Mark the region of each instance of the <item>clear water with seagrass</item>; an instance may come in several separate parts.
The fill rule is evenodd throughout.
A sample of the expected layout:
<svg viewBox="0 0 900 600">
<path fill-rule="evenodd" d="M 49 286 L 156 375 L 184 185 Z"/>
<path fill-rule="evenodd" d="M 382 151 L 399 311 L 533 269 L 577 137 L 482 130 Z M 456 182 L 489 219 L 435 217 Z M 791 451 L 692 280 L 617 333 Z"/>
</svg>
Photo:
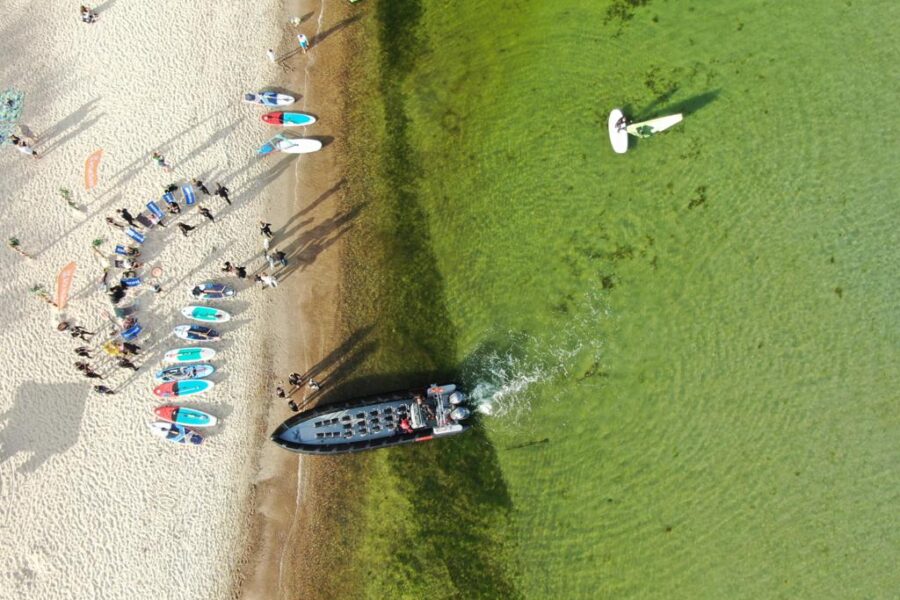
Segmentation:
<svg viewBox="0 0 900 600">
<path fill-rule="evenodd" d="M 490 411 L 471 434 L 437 444 L 380 453 L 365 459 L 370 476 L 353 568 L 370 596 L 580 598 L 887 598 L 900 589 L 897 513 L 900 358 L 898 108 L 900 47 L 890 24 L 900 22 L 900 4 L 878 0 L 792 2 L 613 0 L 458 2 L 381 1 L 374 6 L 380 44 L 376 82 L 380 116 L 360 121 L 379 143 L 360 142 L 370 169 L 357 179 L 368 183 L 353 285 L 367 293 L 350 302 L 369 339 L 355 365 L 363 372 L 402 382 L 437 374 L 461 379 Z M 614 156 L 605 131 L 607 114 L 619 106 L 634 120 L 682 112 L 684 123 Z"/>
</svg>

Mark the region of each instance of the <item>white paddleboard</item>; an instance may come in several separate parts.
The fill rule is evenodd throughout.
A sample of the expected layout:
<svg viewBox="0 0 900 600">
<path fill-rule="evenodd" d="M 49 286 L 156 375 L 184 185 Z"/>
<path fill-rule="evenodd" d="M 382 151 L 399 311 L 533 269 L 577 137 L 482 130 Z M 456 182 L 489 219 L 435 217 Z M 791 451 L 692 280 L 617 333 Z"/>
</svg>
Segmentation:
<svg viewBox="0 0 900 600">
<path fill-rule="evenodd" d="M 320 140 L 308 138 L 284 138 L 275 143 L 279 151 L 286 153 L 312 153 L 319 150 L 324 146 Z"/>
<path fill-rule="evenodd" d="M 608 129 L 610 141 L 614 152 L 618 154 L 623 154 L 627 152 L 628 148 L 628 135 L 626 129 L 622 120 L 624 116 L 621 110 L 617 108 L 610 113 L 608 121 Z"/>
<path fill-rule="evenodd" d="M 678 114 L 670 115 L 627 125 L 626 132 L 640 138 L 646 138 L 663 131 L 679 123 L 683 120 L 683 114 Z"/>
</svg>

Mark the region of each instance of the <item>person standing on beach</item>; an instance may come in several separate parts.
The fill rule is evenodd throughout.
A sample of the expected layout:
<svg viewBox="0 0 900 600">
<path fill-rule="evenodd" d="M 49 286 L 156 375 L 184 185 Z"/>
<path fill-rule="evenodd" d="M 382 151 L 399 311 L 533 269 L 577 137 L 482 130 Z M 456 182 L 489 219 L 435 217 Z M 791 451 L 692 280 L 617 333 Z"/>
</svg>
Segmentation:
<svg viewBox="0 0 900 600">
<path fill-rule="evenodd" d="M 271 48 L 266 51 L 266 55 L 269 61 L 276 65 L 277 62 L 277 58 L 275 53 L 273 49 L 272 50 Z"/>
<path fill-rule="evenodd" d="M 138 371 L 139 367 L 137 366 L 131 361 L 126 358 L 122 357 L 117 361 L 117 365 L 122 368 L 132 369 L 134 371 Z"/>
<path fill-rule="evenodd" d="M 81 346 L 74 350 L 77 356 L 82 357 L 89 359 L 92 359 L 89 349 L 87 347 Z"/>
<path fill-rule="evenodd" d="M 159 167 L 163 168 L 166 172 L 170 172 L 172 169 L 171 165 L 167 162 L 164 156 L 158 151 L 154 151 L 152 154 L 152 159 Z"/>
<path fill-rule="evenodd" d="M 78 338 L 84 341 L 90 341 L 90 338 L 86 338 L 85 336 L 94 336 L 96 332 L 90 332 L 80 326 L 73 326 L 70 330 L 70 335 L 74 338 Z"/>
<path fill-rule="evenodd" d="M 281 265 L 282 267 L 286 267 L 288 263 L 286 255 L 283 251 L 277 251 L 272 254 L 275 261 Z"/>
<path fill-rule="evenodd" d="M 296 402 L 292 399 L 288 399 L 288 405 L 291 411 L 295 413 L 300 411 L 300 409 Z"/>
<path fill-rule="evenodd" d="M 313 378 L 309 378 L 308 382 L 307 383 L 308 387 L 311 391 L 316 392 L 320 390 L 321 389 L 321 385 L 315 380 Z"/>
<path fill-rule="evenodd" d="M 303 379 L 302 375 L 298 373 L 294 372 L 289 375 L 288 380 L 289 384 L 294 387 L 292 388 L 298 389 L 302 385 Z"/>
<path fill-rule="evenodd" d="M 240 279 L 245 279 L 247 276 L 246 266 L 237 266 L 235 267 L 234 268 L 234 272 L 236 276 Z"/>
<path fill-rule="evenodd" d="M 261 275 L 255 275 L 254 281 L 262 284 L 263 288 L 267 287 L 276 288 L 278 284 L 277 279 L 273 276 L 264 273 Z"/>
<path fill-rule="evenodd" d="M 40 158 L 34 149 L 24 140 L 20 140 L 16 146 L 18 150 L 24 154 L 29 155 L 34 159 L 38 159 Z"/>
<path fill-rule="evenodd" d="M 202 181 L 194 177 L 191 181 L 193 185 L 197 187 L 200 191 L 202 193 L 207 196 L 211 195 L 209 191 L 206 187 Z"/>
<path fill-rule="evenodd" d="M 102 385 L 97 385 L 93 388 L 96 393 L 107 395 L 114 395 L 115 393 L 114 391 L 106 386 Z"/>
<path fill-rule="evenodd" d="M 225 261 L 225 262 L 221 270 L 221 271 L 225 273 L 230 274 L 234 272 L 234 266 L 229 262 L 231 261 Z"/>
<path fill-rule="evenodd" d="M 119 215 L 128 225 L 132 227 L 139 228 L 139 224 L 137 224 L 133 216 L 126 208 L 122 208 L 117 211 Z"/>
<path fill-rule="evenodd" d="M 210 221 L 210 222 L 214 222 L 214 218 L 213 215 L 209 209 L 205 207 L 200 207 L 198 210 L 199 214 L 201 215 Z"/>
<path fill-rule="evenodd" d="M 137 345 L 130 342 L 123 342 L 120 346 L 120 350 L 125 354 L 132 355 L 136 355 L 140 353 L 141 347 Z"/>
<path fill-rule="evenodd" d="M 283 388 L 279 386 L 280 387 L 276 387 L 275 392 L 276 397 L 280 399 L 284 399 L 286 398 L 286 394 L 284 389 Z"/>
<path fill-rule="evenodd" d="M 214 194 L 222 198 L 231 206 L 231 202 L 229 196 L 230 192 L 228 188 L 217 182 L 217 188 Z"/>
<path fill-rule="evenodd" d="M 260 231 L 266 238 L 271 239 L 273 238 L 273 234 L 271 230 L 271 225 L 272 224 L 260 221 L 259 223 L 260 227 Z"/>
<path fill-rule="evenodd" d="M 298 34 L 297 36 L 299 48 L 305 53 L 307 53 L 310 47 L 309 39 L 303 34 Z"/>
<path fill-rule="evenodd" d="M 184 223 L 177 223 L 178 227 L 183 235 L 183 236 L 187 237 L 189 232 L 195 229 L 196 227 L 188 225 Z"/>
<path fill-rule="evenodd" d="M 91 24 L 95 23 L 97 19 L 97 14 L 91 9 L 86 6 L 82 5 L 80 7 L 80 15 L 81 19 L 84 23 Z"/>
<path fill-rule="evenodd" d="M 181 209 L 177 202 L 173 202 L 165 204 L 169 213 L 173 215 L 177 215 L 181 213 Z"/>
</svg>

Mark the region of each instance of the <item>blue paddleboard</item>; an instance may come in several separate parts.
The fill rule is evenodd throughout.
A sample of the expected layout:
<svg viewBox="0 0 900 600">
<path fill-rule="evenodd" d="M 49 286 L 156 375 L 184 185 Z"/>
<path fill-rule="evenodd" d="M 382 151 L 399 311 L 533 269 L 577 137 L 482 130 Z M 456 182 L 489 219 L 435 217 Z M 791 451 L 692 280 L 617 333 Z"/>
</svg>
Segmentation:
<svg viewBox="0 0 900 600">
<path fill-rule="evenodd" d="M 146 204 L 148 210 L 155 216 L 159 219 L 161 219 L 165 216 L 159 205 L 155 201 L 151 201 Z"/>
<path fill-rule="evenodd" d="M 129 227 L 130 228 L 125 229 L 125 233 L 132 239 L 138 243 L 143 245 L 144 239 L 144 235 L 139 232 L 133 228 Z"/>
<path fill-rule="evenodd" d="M 191 185 L 190 184 L 186 184 L 181 187 L 185 202 L 189 206 L 195 204 L 196 200 L 195 194 Z"/>
<path fill-rule="evenodd" d="M 139 335 L 143 328 L 139 324 L 135 324 L 135 325 L 123 332 L 122 332 L 121 336 L 125 341 L 129 341 L 135 338 Z"/>
</svg>

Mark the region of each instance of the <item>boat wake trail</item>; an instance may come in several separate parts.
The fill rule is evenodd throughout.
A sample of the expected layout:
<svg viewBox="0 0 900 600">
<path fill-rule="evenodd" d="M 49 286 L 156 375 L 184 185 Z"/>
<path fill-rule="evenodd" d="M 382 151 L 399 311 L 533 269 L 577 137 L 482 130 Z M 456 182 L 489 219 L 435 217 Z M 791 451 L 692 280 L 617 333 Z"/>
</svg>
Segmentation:
<svg viewBox="0 0 900 600">
<path fill-rule="evenodd" d="M 536 399 L 563 401 L 553 390 L 566 387 L 557 385 L 560 379 L 574 380 L 583 385 L 593 385 L 587 378 L 598 369 L 601 362 L 602 342 L 597 336 L 596 323 L 608 315 L 602 299 L 589 294 L 585 299 L 580 318 L 574 319 L 566 326 L 554 331 L 546 340 L 524 333 L 508 332 L 501 343 L 483 343 L 462 365 L 462 378 L 470 392 L 469 399 L 476 410 L 482 414 L 503 418 L 504 422 L 514 425 L 531 410 L 532 402 Z"/>
</svg>

